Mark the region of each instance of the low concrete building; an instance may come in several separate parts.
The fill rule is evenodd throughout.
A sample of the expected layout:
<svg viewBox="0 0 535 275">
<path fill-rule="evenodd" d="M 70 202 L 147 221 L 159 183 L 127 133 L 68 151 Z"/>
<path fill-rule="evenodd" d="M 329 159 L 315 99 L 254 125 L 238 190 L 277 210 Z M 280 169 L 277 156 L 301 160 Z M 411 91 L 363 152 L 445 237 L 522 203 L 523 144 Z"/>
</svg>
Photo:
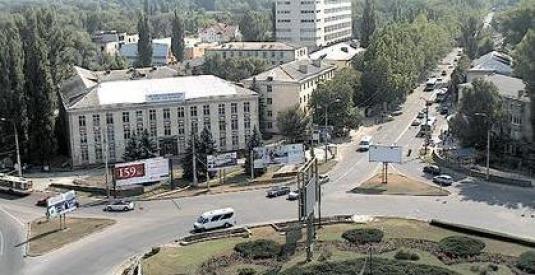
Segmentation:
<svg viewBox="0 0 535 275">
<path fill-rule="evenodd" d="M 167 38 L 155 39 L 152 42 L 152 47 L 153 51 L 152 58 L 152 65 L 157 66 L 163 66 L 172 63 L 176 61 L 171 51 L 171 37 Z M 138 60 L 138 43 L 137 42 L 133 43 L 127 43 L 122 46 L 119 51 L 120 55 L 126 58 L 130 66 L 134 66 Z"/>
<path fill-rule="evenodd" d="M 230 42 L 222 45 L 206 49 L 206 57 L 218 55 L 224 59 L 228 58 L 243 57 L 253 57 L 261 59 L 273 65 L 278 65 L 299 59 L 306 58 L 308 53 L 307 48 L 305 47 L 279 42 Z"/>
<path fill-rule="evenodd" d="M 214 23 L 213 25 L 203 28 L 198 28 L 198 35 L 202 42 L 209 43 L 217 42 L 218 43 L 224 43 L 234 41 L 241 41 L 241 34 L 238 25 L 232 25 L 224 23 Z"/>
<path fill-rule="evenodd" d="M 262 100 L 265 105 L 264 109 L 266 113 L 262 116 L 267 120 L 262 122 L 266 125 L 266 131 L 272 133 L 279 133 L 276 124 L 278 113 L 291 107 L 298 105 L 306 112 L 308 111 L 308 105 L 312 92 L 322 81 L 333 79 L 336 66 L 325 63 L 320 60 L 303 59 L 294 61 L 280 65 L 260 74 L 242 81 L 246 86 L 260 93 Z"/>
<path fill-rule="evenodd" d="M 355 42 L 343 42 L 332 45 L 314 52 L 310 54 L 310 59 L 323 59 L 326 63 L 334 65 L 339 69 L 351 67 L 351 62 L 354 56 L 361 52 L 365 51 L 365 49 L 358 46 L 358 42 L 354 41 Z"/>
<path fill-rule="evenodd" d="M 508 76 L 512 75 L 512 58 L 505 54 L 495 51 L 493 51 L 476 59 L 472 61 L 471 68 L 466 72 L 467 82 L 471 82 L 475 79 L 484 77 L 492 74 L 496 74 Z"/>
<path fill-rule="evenodd" d="M 232 151 L 246 148 L 246 143 L 253 131 L 254 127 L 258 127 L 258 95 L 254 92 L 213 76 L 208 75 L 158 78 L 145 77 L 125 80 L 115 80 L 101 79 L 98 74 L 122 75 L 111 72 L 93 72 L 77 68 L 77 74 L 63 85 L 61 95 L 68 128 L 70 151 L 73 166 L 81 166 L 104 163 L 106 148 L 110 162 L 121 162 L 128 139 L 134 134 L 138 134 L 146 130 L 157 143 L 160 156 L 178 156 L 186 151 L 188 142 L 193 133 L 198 133 L 204 128 L 210 129 L 219 151 Z"/>
<path fill-rule="evenodd" d="M 138 34 L 129 34 L 125 32 L 119 32 L 112 30 L 114 31 L 100 31 L 95 33 L 92 38 L 93 42 L 97 45 L 99 55 L 108 54 L 106 55 L 114 56 L 117 54 L 122 46 L 127 43 L 136 43 L 139 39 Z"/>
</svg>

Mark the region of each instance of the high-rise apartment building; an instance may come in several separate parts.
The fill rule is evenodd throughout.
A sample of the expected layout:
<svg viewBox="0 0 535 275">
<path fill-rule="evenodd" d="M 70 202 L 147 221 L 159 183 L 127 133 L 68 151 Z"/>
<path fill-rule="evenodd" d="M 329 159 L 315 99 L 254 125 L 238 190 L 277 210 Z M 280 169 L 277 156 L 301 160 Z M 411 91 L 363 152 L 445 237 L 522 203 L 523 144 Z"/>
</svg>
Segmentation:
<svg viewBox="0 0 535 275">
<path fill-rule="evenodd" d="M 325 46 L 339 41 L 348 40 L 351 36 L 352 21 L 351 14 L 351 0 L 276 0 L 276 35 L 277 41 L 284 42 L 290 42 L 312 47 L 318 47 Z"/>
</svg>

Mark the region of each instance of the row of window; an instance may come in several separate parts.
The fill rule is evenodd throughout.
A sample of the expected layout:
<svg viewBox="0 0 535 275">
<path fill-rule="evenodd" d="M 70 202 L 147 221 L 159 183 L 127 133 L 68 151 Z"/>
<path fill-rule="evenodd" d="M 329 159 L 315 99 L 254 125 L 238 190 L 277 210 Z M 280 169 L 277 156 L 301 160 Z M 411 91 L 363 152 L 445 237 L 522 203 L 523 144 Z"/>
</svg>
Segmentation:
<svg viewBox="0 0 535 275">
<path fill-rule="evenodd" d="M 346 19 L 350 19 L 351 18 L 351 14 L 343 14 L 341 15 L 332 16 L 325 18 L 324 17 L 324 22 L 326 23 L 334 21 Z"/>
<path fill-rule="evenodd" d="M 330 25 L 324 28 L 324 32 L 327 33 L 329 33 L 340 29 L 351 28 L 351 23 L 349 22 L 343 22 L 345 23 L 341 23 Z"/>
<path fill-rule="evenodd" d="M 245 57 L 243 56 L 252 57 L 258 57 L 262 56 L 262 58 L 268 58 L 268 56 L 271 56 L 271 58 L 275 58 L 277 57 L 280 59 L 284 58 L 284 52 L 282 51 L 231 51 L 222 51 L 221 56 L 225 59 L 228 57 L 232 58 L 235 57 Z"/>
<path fill-rule="evenodd" d="M 333 33 L 325 36 L 325 41 L 330 41 L 339 39 L 349 37 L 351 34 L 351 30 L 349 29 L 350 30 L 346 30 L 339 32 Z"/>
<path fill-rule="evenodd" d="M 342 12 L 346 11 L 349 12 L 351 11 L 351 8 L 349 7 L 336 7 L 338 8 L 333 8 L 325 9 L 324 12 L 326 14 Z"/>
</svg>

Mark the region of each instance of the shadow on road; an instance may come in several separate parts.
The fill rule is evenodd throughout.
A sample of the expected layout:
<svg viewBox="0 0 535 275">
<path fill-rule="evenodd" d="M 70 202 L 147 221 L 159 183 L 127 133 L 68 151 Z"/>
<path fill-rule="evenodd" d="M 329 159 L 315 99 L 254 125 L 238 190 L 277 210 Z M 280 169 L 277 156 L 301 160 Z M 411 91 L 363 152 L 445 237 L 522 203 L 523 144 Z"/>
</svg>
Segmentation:
<svg viewBox="0 0 535 275">
<path fill-rule="evenodd" d="M 491 184 L 482 182 L 464 181 L 456 184 L 456 186 L 459 190 L 459 195 L 462 201 L 472 201 L 484 203 L 491 205 L 500 206 L 512 209 L 519 209 L 527 207 L 532 210 L 535 210 L 535 191 L 531 188 L 526 188 L 505 186 L 501 186 L 498 184 Z"/>
<path fill-rule="evenodd" d="M 42 238 L 60 231 L 63 231 L 60 229 L 54 229 L 56 230 L 49 231 L 38 235 L 28 239 L 28 240 L 25 241 L 16 245 L 15 246 L 15 247 L 19 247 L 32 241 L 37 240 Z"/>
</svg>

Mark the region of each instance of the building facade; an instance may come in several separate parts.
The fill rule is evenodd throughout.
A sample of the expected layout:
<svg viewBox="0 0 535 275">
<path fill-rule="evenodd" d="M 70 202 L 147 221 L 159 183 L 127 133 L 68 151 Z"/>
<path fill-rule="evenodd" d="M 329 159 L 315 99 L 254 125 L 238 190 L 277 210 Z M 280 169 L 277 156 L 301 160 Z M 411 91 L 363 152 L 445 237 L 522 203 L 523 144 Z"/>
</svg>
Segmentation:
<svg viewBox="0 0 535 275">
<path fill-rule="evenodd" d="M 308 112 L 309 108 L 308 104 L 314 89 L 316 89 L 319 83 L 332 79 L 336 70 L 336 66 L 327 64 L 319 60 L 302 59 L 287 63 L 273 68 L 256 76 L 243 80 L 244 85 L 254 90 L 260 94 L 264 112 L 262 116 L 264 119 L 263 123 L 266 131 L 274 134 L 279 133 L 276 123 L 278 113 L 294 106 L 299 105 L 304 112 Z"/>
<path fill-rule="evenodd" d="M 306 58 L 308 53 L 307 47 L 297 46 L 279 42 L 230 42 L 222 45 L 206 49 L 205 54 L 207 56 L 212 56 L 219 55 L 224 59 L 238 57 L 252 57 L 261 59 L 273 65 L 278 65 L 299 59 Z"/>
<path fill-rule="evenodd" d="M 314 48 L 323 46 L 350 39 L 352 26 L 352 19 L 351 0 L 302 0 L 298 1 L 284 0 L 276 0 L 276 41 L 296 43 Z"/>
<path fill-rule="evenodd" d="M 101 31 L 95 33 L 92 38 L 93 41 L 97 46 L 99 50 L 98 52 L 100 56 L 106 54 L 111 56 L 115 56 L 119 51 L 122 46 L 127 43 L 136 43 L 139 39 L 138 34 L 129 34 L 124 32 L 110 31 Z"/>
<path fill-rule="evenodd" d="M 344 68 L 348 68 L 352 66 L 351 63 L 354 56 L 366 50 L 358 46 L 358 42 L 353 41 L 351 42 L 341 42 L 324 48 L 314 52 L 310 54 L 310 59 L 323 59 L 324 62 L 337 66 L 337 69 L 340 70 Z"/>
<path fill-rule="evenodd" d="M 218 43 L 224 43 L 234 41 L 241 41 L 241 34 L 238 25 L 232 25 L 224 23 L 214 23 L 213 25 L 203 28 L 198 28 L 198 36 L 201 40 L 201 42 L 207 43 L 211 43 L 215 42 Z"/>
<path fill-rule="evenodd" d="M 471 63 L 471 67 L 466 73 L 467 82 L 471 82 L 477 78 L 483 78 L 489 75 L 496 74 L 510 76 L 513 74 L 512 63 L 513 62 L 511 57 L 505 54 L 496 51 L 492 51 L 476 59 Z"/>
<path fill-rule="evenodd" d="M 98 83 L 73 94 L 64 93 L 62 97 L 68 124 L 68 132 L 72 162 L 74 167 L 104 163 L 106 150 L 111 163 L 121 161 L 129 138 L 146 130 L 157 143 L 159 156 L 177 156 L 185 153 L 192 135 L 206 128 L 211 132 L 217 148 L 221 152 L 245 149 L 248 138 L 252 135 L 253 129 L 258 126 L 258 95 L 252 91 L 235 85 L 213 76 L 204 75 L 167 78 L 111 81 Z"/>
<path fill-rule="evenodd" d="M 171 51 L 171 39 L 169 36 L 168 38 L 154 39 L 152 42 L 152 51 L 153 49 L 152 58 L 152 65 L 157 66 L 162 66 L 173 63 L 176 61 Z M 126 58 L 130 66 L 134 66 L 138 60 L 138 43 L 137 42 L 133 43 L 127 43 L 121 46 L 119 50 L 120 55 Z"/>
</svg>

